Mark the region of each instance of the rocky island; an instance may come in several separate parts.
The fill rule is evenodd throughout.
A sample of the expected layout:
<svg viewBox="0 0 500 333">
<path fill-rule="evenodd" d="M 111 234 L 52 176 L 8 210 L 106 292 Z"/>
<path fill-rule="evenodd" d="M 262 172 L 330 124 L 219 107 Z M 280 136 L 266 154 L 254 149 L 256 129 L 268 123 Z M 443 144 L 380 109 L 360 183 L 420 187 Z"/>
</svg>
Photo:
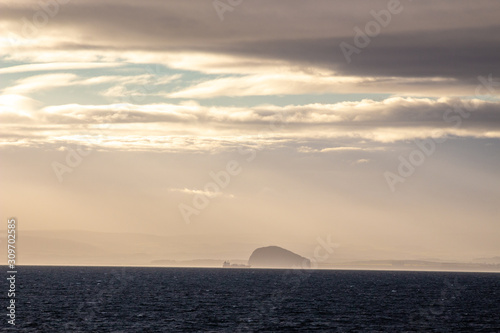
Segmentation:
<svg viewBox="0 0 500 333">
<path fill-rule="evenodd" d="M 248 263 L 251 267 L 272 268 L 310 268 L 311 264 L 310 260 L 306 258 L 294 253 L 290 251 L 277 246 L 269 246 L 256 249 L 251 255 L 249 259 Z"/>
</svg>

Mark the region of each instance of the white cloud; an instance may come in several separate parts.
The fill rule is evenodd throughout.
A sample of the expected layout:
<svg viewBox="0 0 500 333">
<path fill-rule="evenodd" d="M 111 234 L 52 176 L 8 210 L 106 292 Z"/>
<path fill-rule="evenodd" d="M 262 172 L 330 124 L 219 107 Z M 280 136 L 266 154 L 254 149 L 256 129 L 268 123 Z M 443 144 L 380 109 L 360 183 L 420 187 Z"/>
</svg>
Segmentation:
<svg viewBox="0 0 500 333">
<path fill-rule="evenodd" d="M 73 73 L 56 73 L 54 74 L 44 74 L 31 76 L 15 81 L 13 85 L 4 89 L 2 94 L 30 94 L 36 92 L 64 87 L 75 86 L 95 86 L 107 84 L 113 86 L 103 91 L 98 91 L 99 94 L 106 96 L 118 96 L 125 97 L 128 95 L 139 95 L 158 94 L 158 92 L 151 92 L 153 86 L 156 91 L 162 86 L 180 78 L 181 74 L 171 75 L 163 75 L 158 78 L 153 74 L 127 75 L 107 75 L 88 78 L 81 77 Z"/>
<path fill-rule="evenodd" d="M 124 63 L 114 63 L 92 62 L 62 62 L 58 63 L 47 63 L 31 64 L 12 66 L 8 67 L 0 68 L 0 74 L 24 73 L 28 72 L 39 71 L 70 70 L 79 69 L 108 68 L 124 66 Z"/>
<path fill-rule="evenodd" d="M 264 105 L 252 108 L 240 107 L 221 107 L 203 106 L 196 103 L 135 105 L 127 103 L 96 105 L 73 104 L 50 106 L 33 110 L 33 101 L 17 94 L 15 98 L 3 97 L 2 109 L 5 114 L 19 112 L 16 105 L 22 102 L 30 104 L 32 109 L 26 114 L 30 117 L 17 117 L 15 122 L 24 124 L 25 144 L 31 140 L 44 144 L 85 143 L 89 136 L 94 136 L 99 132 L 99 139 L 95 144 L 105 149 L 199 151 L 232 150 L 245 145 L 260 148 L 278 148 L 288 146 L 305 153 L 331 153 L 373 151 L 374 147 L 360 144 L 363 139 L 369 142 L 390 143 L 399 141 L 448 136 L 493 138 L 500 137 L 498 126 L 500 122 L 499 102 L 490 102 L 475 100 L 470 104 L 458 99 L 430 99 L 393 97 L 382 101 L 364 100 L 356 102 L 280 106 Z M 337 144 L 327 140 L 336 140 L 345 138 L 356 144 Z M 472 109 L 468 117 L 462 117 L 458 111 L 465 112 L 466 108 Z M 1 127 L 6 134 L 12 131 L 6 122 Z"/>
<path fill-rule="evenodd" d="M 333 72 L 327 73 L 316 71 L 307 73 L 296 71 L 274 69 L 273 74 L 268 74 L 264 68 L 260 74 L 223 78 L 208 80 L 165 95 L 171 98 L 211 98 L 223 96 L 259 96 L 282 95 L 311 94 L 348 94 L 353 92 L 360 93 L 381 93 L 402 94 L 409 93 L 414 95 L 441 96 L 443 89 L 447 89 L 454 80 L 436 77 L 426 78 L 401 78 L 391 77 L 379 78 L 375 77 L 367 78 L 337 75 Z M 473 86 L 466 86 L 454 87 L 456 93 L 469 93 L 473 90 Z"/>
<path fill-rule="evenodd" d="M 321 152 L 325 153 L 326 152 L 336 152 L 355 151 L 361 151 L 366 150 L 360 147 L 335 147 L 331 148 L 325 148 L 320 151 Z"/>
<path fill-rule="evenodd" d="M 205 196 L 209 198 L 214 198 L 222 196 L 229 198 L 233 198 L 235 196 L 232 194 L 225 194 L 219 191 L 220 192 L 215 192 L 211 191 L 194 189 L 182 188 L 170 188 L 172 189 L 168 189 L 172 192 L 177 192 L 190 195 L 197 195 L 197 194 Z"/>
<path fill-rule="evenodd" d="M 18 80 L 14 86 L 4 89 L 3 94 L 29 94 L 35 92 L 46 90 L 54 89 L 54 88 L 67 86 L 74 82 L 77 78 L 77 75 L 69 73 L 60 73 L 58 74 L 46 74 L 33 76 Z"/>
</svg>

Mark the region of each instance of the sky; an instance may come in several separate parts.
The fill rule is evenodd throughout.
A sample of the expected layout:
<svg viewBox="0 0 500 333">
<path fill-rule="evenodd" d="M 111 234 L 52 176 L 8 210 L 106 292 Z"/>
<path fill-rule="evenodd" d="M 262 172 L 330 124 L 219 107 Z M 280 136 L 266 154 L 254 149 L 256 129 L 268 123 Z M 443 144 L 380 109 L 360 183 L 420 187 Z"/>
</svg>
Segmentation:
<svg viewBox="0 0 500 333">
<path fill-rule="evenodd" d="M 163 259 L 169 260 L 247 258 L 256 247 L 278 245 L 313 259 L 316 247 L 327 242 L 335 247 L 325 261 L 377 259 L 434 259 L 463 261 L 500 255 L 500 97 L 500 2 L 491 0 L 379 1 L 313 1 L 145 0 L 4 0 L 0 2 L 0 142 L 1 217 L 5 220 L 13 216 L 19 220 L 19 235 L 26 252 L 19 251 L 19 259 L 30 264 L 51 263 L 56 255 L 62 263 L 128 264 Z"/>
</svg>

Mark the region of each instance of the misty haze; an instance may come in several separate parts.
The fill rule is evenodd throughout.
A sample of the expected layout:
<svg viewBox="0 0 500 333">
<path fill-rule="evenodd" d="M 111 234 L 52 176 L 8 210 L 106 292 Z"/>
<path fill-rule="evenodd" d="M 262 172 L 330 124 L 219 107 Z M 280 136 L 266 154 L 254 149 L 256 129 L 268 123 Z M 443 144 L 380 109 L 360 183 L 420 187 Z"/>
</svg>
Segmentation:
<svg viewBox="0 0 500 333">
<path fill-rule="evenodd" d="M 500 46 L 499 1 L 325 0 L 147 0 L 5 0 L 0 3 L 0 216 L 0 243 L 4 260 L 1 332 L 498 332 L 500 325 Z"/>
</svg>

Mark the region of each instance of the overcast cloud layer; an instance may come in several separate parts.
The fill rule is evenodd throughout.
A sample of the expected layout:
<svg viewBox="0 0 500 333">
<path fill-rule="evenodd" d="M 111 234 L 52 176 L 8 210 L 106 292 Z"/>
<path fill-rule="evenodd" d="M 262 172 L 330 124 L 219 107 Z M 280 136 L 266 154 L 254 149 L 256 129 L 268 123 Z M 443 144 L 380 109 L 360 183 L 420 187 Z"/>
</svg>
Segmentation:
<svg viewBox="0 0 500 333">
<path fill-rule="evenodd" d="M 10 158 L 2 177 L 12 189 L 18 180 L 38 194 L 46 193 L 45 203 L 58 202 L 67 193 L 71 198 L 59 216 L 38 206 L 26 218 L 27 229 L 77 229 L 138 232 L 188 235 L 216 233 L 221 227 L 236 238 L 253 232 L 256 226 L 270 229 L 247 239 L 254 247 L 278 239 L 292 246 L 301 242 L 312 246 L 317 235 L 337 234 L 337 242 L 376 248 L 388 245 L 384 253 L 398 253 L 403 247 L 409 258 L 423 258 L 437 252 L 448 258 L 466 258 L 468 253 L 497 256 L 500 249 L 491 236 L 499 233 L 498 182 L 500 123 L 500 2 L 492 0 L 380 1 L 281 0 L 277 1 L 247 0 L 222 13 L 208 0 L 75 0 L 1 1 L 0 7 L 0 153 Z M 206 187 L 209 171 L 223 170 L 229 160 L 237 159 L 245 171 L 234 183 L 234 188 L 218 192 Z M 178 206 L 182 203 L 191 205 L 196 194 L 210 199 L 210 208 L 192 216 L 199 229 L 188 229 Z M 2 214 L 23 216 L 27 203 L 8 197 L 2 207 Z M 416 150 L 426 159 L 407 176 L 398 171 L 401 161 L 417 156 Z M 66 209 L 87 212 L 70 222 Z M 146 211 L 149 221 L 144 230 L 136 219 Z M 127 208 L 117 222 L 113 215 L 123 203 Z M 457 237 L 473 234 L 465 246 Z M 413 230 L 415 238 L 403 235 L 408 230 Z M 455 237 L 447 235 L 453 224 Z M 254 154 L 255 162 L 244 164 Z M 360 229 L 371 230 L 359 237 Z M 387 178 L 387 171 L 399 178 Z M 366 32 L 370 25 L 377 33 Z M 145 162 L 144 170 L 135 163 Z M 143 181 L 130 181 L 137 175 Z M 96 195 L 90 183 L 100 190 Z"/>
</svg>

